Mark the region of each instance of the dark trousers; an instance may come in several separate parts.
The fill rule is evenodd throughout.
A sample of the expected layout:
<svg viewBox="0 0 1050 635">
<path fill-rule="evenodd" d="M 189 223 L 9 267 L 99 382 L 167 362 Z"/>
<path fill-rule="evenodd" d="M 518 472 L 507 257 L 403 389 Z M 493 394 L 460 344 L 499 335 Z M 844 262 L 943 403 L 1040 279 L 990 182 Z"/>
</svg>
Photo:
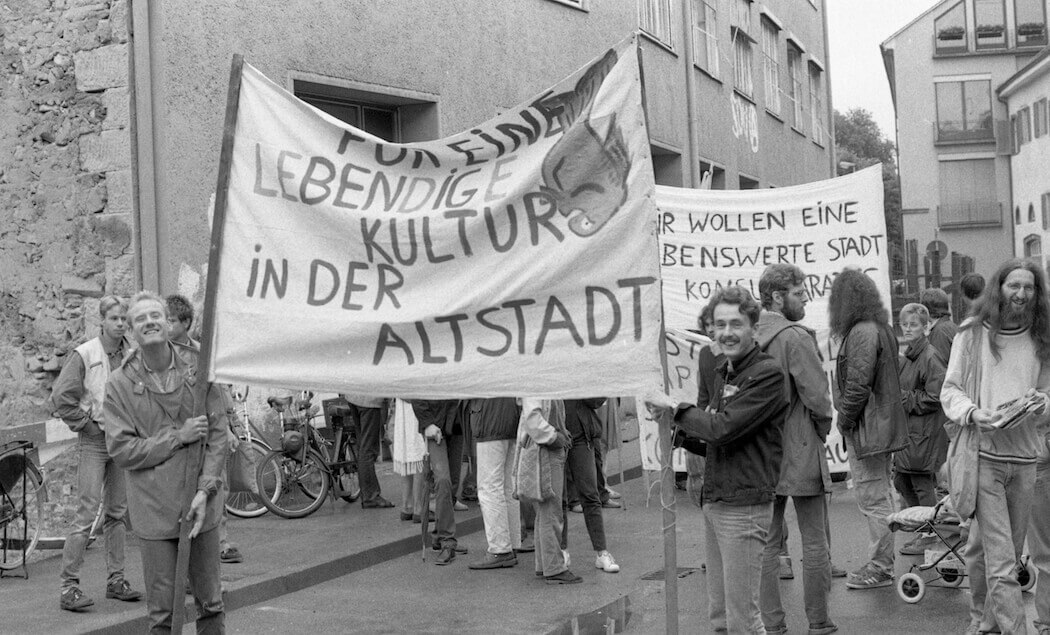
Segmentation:
<svg viewBox="0 0 1050 635">
<path fill-rule="evenodd" d="M 429 453 L 430 473 L 428 477 L 433 479 L 435 495 L 435 525 L 436 539 L 439 545 L 456 545 L 454 498 L 453 494 L 458 483 L 464 438 L 460 433 L 449 436 L 443 436 L 440 443 L 427 439 Z"/>
<path fill-rule="evenodd" d="M 896 472 L 894 476 L 894 485 L 905 501 L 908 507 L 923 506 L 933 506 L 937 504 L 936 487 L 936 474 L 930 473 L 910 473 Z"/>
<path fill-rule="evenodd" d="M 353 419 L 358 422 L 359 433 L 357 443 L 357 449 L 358 473 L 360 482 L 362 503 L 373 501 L 381 495 L 380 485 L 375 470 L 375 463 L 378 457 L 382 432 L 384 413 L 383 409 L 357 406 L 350 402 L 349 406 Z"/>
<path fill-rule="evenodd" d="M 575 486 L 583 511 L 585 522 L 593 549 L 598 552 L 606 549 L 606 543 L 602 513 L 602 502 L 598 492 L 594 453 L 590 445 L 584 440 L 575 441 L 567 456 L 566 465 L 567 478 L 571 478 Z M 562 547 L 567 549 L 567 523 L 563 523 L 562 540 Z M 563 519 L 568 507 L 568 499 L 563 497 Z"/>
<path fill-rule="evenodd" d="M 220 580 L 219 541 L 217 527 L 199 535 L 190 542 L 188 582 L 193 594 L 197 612 L 196 628 L 199 634 L 224 634 L 224 608 Z M 173 604 L 178 539 L 166 540 L 141 540 L 140 545 L 144 574 L 147 607 L 151 634 L 167 634 L 171 632 L 173 610 L 184 610 L 181 601 L 176 608 Z M 181 588 L 178 594 L 180 601 L 184 595 Z"/>
</svg>

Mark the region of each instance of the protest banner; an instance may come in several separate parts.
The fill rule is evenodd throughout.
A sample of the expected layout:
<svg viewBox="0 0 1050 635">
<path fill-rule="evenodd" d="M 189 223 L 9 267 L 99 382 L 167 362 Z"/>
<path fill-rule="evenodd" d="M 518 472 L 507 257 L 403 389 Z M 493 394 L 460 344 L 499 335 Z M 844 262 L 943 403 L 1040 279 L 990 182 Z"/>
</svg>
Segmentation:
<svg viewBox="0 0 1050 635">
<path fill-rule="evenodd" d="M 413 398 L 444 398 L 522 395 L 564 398 L 637 393 L 641 387 L 661 388 L 659 272 L 653 185 L 634 38 L 630 38 L 556 86 L 524 104 L 467 131 L 435 141 L 401 144 L 382 141 L 301 102 L 246 63 L 243 68 L 225 212 L 222 221 L 210 380 Z"/>
<path fill-rule="evenodd" d="M 891 305 L 889 271 L 880 166 L 876 165 L 849 175 L 803 185 L 773 189 L 740 191 L 687 189 L 657 186 L 657 205 L 660 218 L 660 247 L 666 329 L 697 329 L 697 317 L 716 290 L 732 284 L 745 287 L 759 300 L 758 281 L 765 267 L 779 262 L 798 265 L 806 276 L 805 286 L 810 298 L 803 324 L 815 330 L 829 383 L 833 384 L 837 346 L 829 338 L 828 302 L 832 283 L 838 272 L 847 267 L 860 268 L 874 279 L 888 310 Z M 835 427 L 826 442 L 830 471 L 848 472 L 844 445 Z"/>
</svg>

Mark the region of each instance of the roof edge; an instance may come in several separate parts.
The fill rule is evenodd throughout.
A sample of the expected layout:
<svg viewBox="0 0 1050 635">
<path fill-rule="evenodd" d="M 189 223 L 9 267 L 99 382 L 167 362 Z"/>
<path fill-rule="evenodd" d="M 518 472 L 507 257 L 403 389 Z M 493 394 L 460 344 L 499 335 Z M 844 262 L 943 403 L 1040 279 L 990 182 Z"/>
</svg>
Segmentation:
<svg viewBox="0 0 1050 635">
<path fill-rule="evenodd" d="M 950 2 L 957 2 L 960 0 L 942 0 L 936 3 L 910 21 L 885 39 L 881 44 L 885 45 L 902 33 L 912 27 L 916 23 L 930 13 L 935 11 L 944 5 Z"/>
<path fill-rule="evenodd" d="M 1043 48 L 1038 54 L 1020 69 L 1003 82 L 996 90 L 997 95 L 1002 99 L 1008 97 L 1025 86 L 1035 78 L 1040 66 L 1045 66 L 1050 70 L 1050 45 Z"/>
</svg>

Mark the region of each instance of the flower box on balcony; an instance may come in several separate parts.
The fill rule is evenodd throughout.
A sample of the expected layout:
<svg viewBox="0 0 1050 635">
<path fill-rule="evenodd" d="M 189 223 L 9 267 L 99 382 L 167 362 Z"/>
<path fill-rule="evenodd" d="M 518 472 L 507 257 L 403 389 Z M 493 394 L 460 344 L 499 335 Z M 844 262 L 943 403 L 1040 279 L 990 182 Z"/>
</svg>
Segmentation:
<svg viewBox="0 0 1050 635">
<path fill-rule="evenodd" d="M 1043 36 L 1045 32 L 1045 24 L 1037 23 L 1023 23 L 1017 27 L 1017 33 L 1019 36 L 1030 37 L 1034 37 Z"/>
<path fill-rule="evenodd" d="M 952 27 L 946 27 L 939 30 L 938 35 L 938 40 L 961 40 L 965 34 L 965 29 L 960 26 L 954 26 Z"/>
<path fill-rule="evenodd" d="M 986 38 L 1001 37 L 1004 31 L 1004 27 L 999 25 L 979 25 L 976 29 L 976 34 L 978 38 Z"/>
</svg>

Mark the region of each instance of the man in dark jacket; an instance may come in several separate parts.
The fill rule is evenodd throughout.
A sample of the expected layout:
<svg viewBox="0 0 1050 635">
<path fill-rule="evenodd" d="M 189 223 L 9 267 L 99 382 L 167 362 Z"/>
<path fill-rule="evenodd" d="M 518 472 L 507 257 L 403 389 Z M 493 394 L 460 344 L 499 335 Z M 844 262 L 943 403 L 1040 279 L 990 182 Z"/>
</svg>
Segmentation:
<svg viewBox="0 0 1050 635">
<path fill-rule="evenodd" d="M 950 299 L 944 290 L 937 288 L 925 289 L 921 294 L 920 303 L 928 309 L 930 321 L 928 339 L 929 343 L 940 355 L 945 364 L 950 357 L 951 346 L 958 329 L 957 325 L 953 322 L 950 312 Z"/>
<path fill-rule="evenodd" d="M 461 419 L 461 404 L 459 400 L 411 400 L 410 403 L 418 420 L 419 431 L 426 438 L 431 472 L 435 487 L 436 535 L 434 548 L 440 550 L 434 562 L 439 565 L 446 565 L 452 562 L 457 552 L 465 552 L 457 544 L 453 492 L 453 470 L 459 471 L 463 447 L 463 423 Z"/>
<path fill-rule="evenodd" d="M 697 404 L 680 410 L 674 420 L 687 435 L 705 441 L 707 461 L 701 495 L 704 517 L 710 620 L 713 630 L 735 632 L 764 632 L 759 607 L 759 587 L 763 552 L 772 517 L 776 483 L 779 476 L 782 453 L 782 428 L 787 407 L 782 370 L 773 358 L 759 350 L 755 342 L 755 330 L 761 307 L 744 288 L 731 286 L 717 292 L 711 301 L 716 339 L 725 357 L 715 368 L 703 364 L 699 369 L 701 376 L 715 375 L 714 392 L 709 392 L 705 381 L 700 381 Z"/>
<path fill-rule="evenodd" d="M 851 589 L 866 589 L 893 585 L 894 539 L 886 518 L 894 510 L 891 488 L 890 462 L 892 453 L 908 445 L 907 421 L 901 400 L 898 360 L 898 342 L 888 323 L 888 317 L 874 281 L 860 270 L 847 268 L 835 278 L 829 300 L 829 318 L 831 333 L 841 344 L 837 355 L 835 405 L 838 412 L 838 425 L 845 441 L 850 469 L 860 510 L 867 519 L 869 531 L 869 562 L 849 575 L 846 586 Z"/>
<path fill-rule="evenodd" d="M 778 575 L 779 556 L 786 530 L 784 519 L 788 495 L 793 499 L 802 545 L 804 602 L 810 635 L 825 635 L 838 630 L 828 617 L 828 593 L 830 585 L 829 548 L 826 499 L 831 484 L 824 443 L 831 426 L 832 410 L 828 382 L 820 360 L 814 332 L 801 324 L 808 299 L 804 273 L 796 265 L 776 264 L 766 268 L 758 282 L 763 310 L 757 326 L 758 345 L 780 364 L 784 377 L 785 397 L 789 404 L 784 424 L 783 439 L 783 457 L 773 510 L 770 534 L 763 557 L 761 600 L 763 619 L 767 633 L 787 632 L 786 616 L 781 602 Z"/>
<path fill-rule="evenodd" d="M 477 490 L 484 523 L 488 549 L 482 557 L 468 565 L 470 569 L 491 569 L 515 566 L 518 562 L 515 551 L 521 547 L 521 528 L 518 502 L 513 498 L 516 437 L 521 410 L 515 398 L 495 398 L 491 399 L 471 399 L 468 406 L 471 432 L 477 445 Z"/>
</svg>

